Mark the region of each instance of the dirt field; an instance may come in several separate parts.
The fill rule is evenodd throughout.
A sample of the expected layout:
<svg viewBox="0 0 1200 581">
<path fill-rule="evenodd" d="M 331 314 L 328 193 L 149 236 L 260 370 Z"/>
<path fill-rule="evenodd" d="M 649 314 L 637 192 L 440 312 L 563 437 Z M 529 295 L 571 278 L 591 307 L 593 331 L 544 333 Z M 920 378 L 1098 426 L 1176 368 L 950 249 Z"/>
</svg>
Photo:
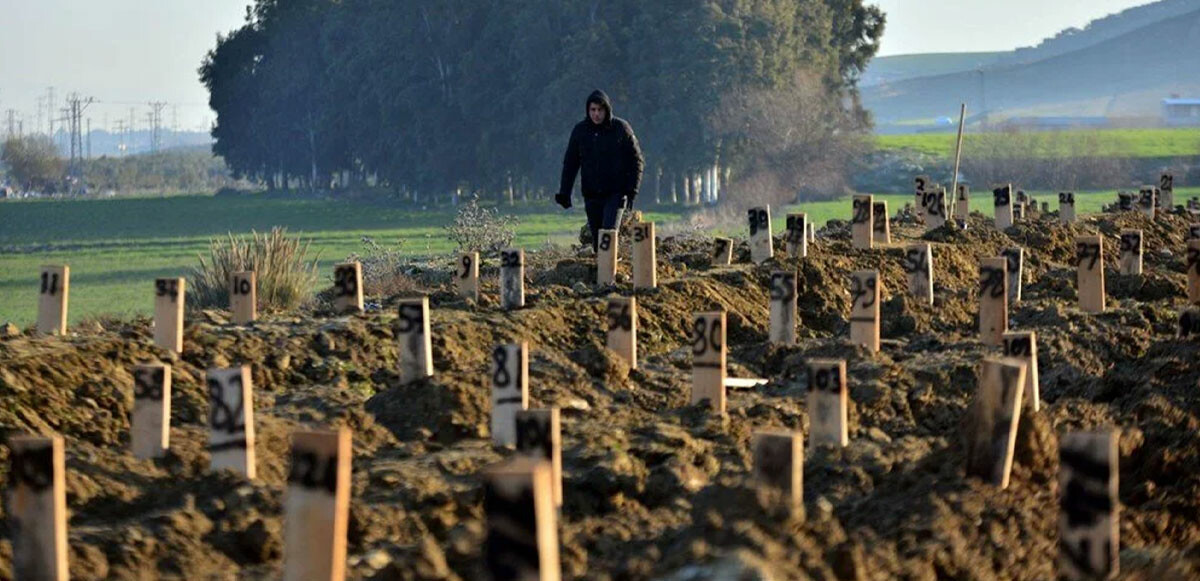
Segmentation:
<svg viewBox="0 0 1200 581">
<path fill-rule="evenodd" d="M 568 579 L 1052 579 L 1057 551 L 1057 437 L 1068 431 L 1103 426 L 1120 427 L 1120 561 L 1124 579 L 1200 578 L 1200 363 L 1196 343 L 1174 338 L 1184 298 L 1187 218 L 1171 215 L 1152 222 L 1136 213 L 1097 215 L 1068 228 L 1046 217 L 998 233 L 987 218 L 973 214 L 968 231 L 923 229 L 900 220 L 893 223 L 894 245 L 870 251 L 851 250 L 846 223 L 830 222 L 806 258 L 753 267 L 743 241 L 731 267 L 710 267 L 709 240 L 668 238 L 659 240 L 660 289 L 639 295 L 641 368 L 632 370 L 604 347 L 604 298 L 630 289 L 594 287 L 592 259 L 568 253 L 528 253 L 526 309 L 506 314 L 497 307 L 496 262 L 483 269 L 485 300 L 473 307 L 450 290 L 450 260 L 413 275 L 429 290 L 436 377 L 406 386 L 398 385 L 394 296 L 363 316 L 331 317 L 313 313 L 266 316 L 251 328 L 228 326 L 224 312 L 190 312 L 181 358 L 152 346 L 150 320 L 115 321 L 58 338 L 37 338 L 20 331 L 0 341 L 0 435 L 59 432 L 66 438 L 71 575 L 77 579 L 275 579 L 282 572 L 282 501 L 291 429 L 339 424 L 353 428 L 354 450 L 349 542 L 350 579 L 482 579 L 483 514 L 479 470 L 512 454 L 490 444 L 487 355 L 495 343 L 529 341 L 531 407 L 561 407 L 565 500 L 560 519 L 562 569 Z M 1016 243 L 1026 249 L 1023 299 L 1010 313 L 1012 329 L 1037 331 L 1043 409 L 1021 415 L 1011 486 L 1004 490 L 964 477 L 963 419 L 976 385 L 979 361 L 1000 351 L 976 339 L 978 261 Z M 789 520 L 760 504 L 748 485 L 750 432 L 773 426 L 807 431 L 805 361 L 818 357 L 846 358 L 849 372 L 850 445 L 805 455 L 805 521 Z M 232 473 L 208 473 L 206 369 L 243 363 L 253 366 L 259 478 L 251 483 Z M 769 378 L 766 387 L 730 391 L 727 417 L 689 404 L 691 356 L 687 338 L 693 311 L 727 310 L 730 376 Z M 136 460 L 128 451 L 133 365 L 155 359 L 174 365 L 171 453 L 161 462 Z M 875 356 L 848 346 L 849 271 L 878 267 L 884 282 L 883 350 Z M 1073 237 L 1093 231 L 1104 234 L 1109 310 L 1089 316 L 1076 307 Z M 784 348 L 767 345 L 767 280 L 777 268 L 799 268 L 800 345 Z M 935 306 L 921 305 L 904 295 L 903 246 L 920 237 L 934 243 Z M 1117 236 L 1122 228 L 1145 229 L 1145 276 L 1116 275 Z M 0 579 L 11 579 L 10 527 L 0 523 Z M 7 448 L 0 448 L 0 487 L 7 487 Z"/>
</svg>

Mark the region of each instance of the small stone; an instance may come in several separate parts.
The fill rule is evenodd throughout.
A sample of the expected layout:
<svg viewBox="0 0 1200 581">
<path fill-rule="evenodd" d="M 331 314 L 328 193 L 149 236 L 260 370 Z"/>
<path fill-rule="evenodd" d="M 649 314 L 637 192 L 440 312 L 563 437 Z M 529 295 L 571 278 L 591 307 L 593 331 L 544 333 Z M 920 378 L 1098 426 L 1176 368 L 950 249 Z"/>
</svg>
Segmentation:
<svg viewBox="0 0 1200 581">
<path fill-rule="evenodd" d="M 581 281 L 577 281 L 573 286 L 572 289 L 576 294 L 581 295 L 585 295 L 589 293 L 590 289 L 588 285 Z"/>
<path fill-rule="evenodd" d="M 373 569 L 381 569 L 391 563 L 392 559 L 390 555 L 383 549 L 376 549 L 365 555 L 363 561 L 367 566 Z"/>
<path fill-rule="evenodd" d="M 10 322 L 6 322 L 3 326 L 0 326 L 0 338 L 10 338 L 20 336 L 21 330 L 14 324 Z"/>
<path fill-rule="evenodd" d="M 567 409 L 579 411 L 589 411 L 591 408 L 590 404 L 586 401 L 580 398 L 572 398 L 563 405 L 563 409 Z"/>
<path fill-rule="evenodd" d="M 872 427 L 867 430 L 867 437 L 875 441 L 883 443 L 890 443 L 892 440 L 887 434 L 877 427 Z"/>
</svg>

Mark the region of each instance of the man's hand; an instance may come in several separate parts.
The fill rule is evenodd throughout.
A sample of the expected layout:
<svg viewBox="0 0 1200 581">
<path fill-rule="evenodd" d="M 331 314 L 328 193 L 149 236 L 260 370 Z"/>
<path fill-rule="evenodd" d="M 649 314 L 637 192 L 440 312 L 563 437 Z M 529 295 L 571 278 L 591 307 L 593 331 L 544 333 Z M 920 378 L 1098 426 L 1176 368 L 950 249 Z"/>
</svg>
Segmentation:
<svg viewBox="0 0 1200 581">
<path fill-rule="evenodd" d="M 636 193 L 628 193 L 624 195 L 624 201 L 623 205 L 626 210 L 632 210 L 633 208 L 634 201 L 637 195 Z"/>
<path fill-rule="evenodd" d="M 555 196 L 555 201 L 566 210 L 572 207 L 571 195 L 568 193 L 561 193 L 556 195 Z"/>
</svg>

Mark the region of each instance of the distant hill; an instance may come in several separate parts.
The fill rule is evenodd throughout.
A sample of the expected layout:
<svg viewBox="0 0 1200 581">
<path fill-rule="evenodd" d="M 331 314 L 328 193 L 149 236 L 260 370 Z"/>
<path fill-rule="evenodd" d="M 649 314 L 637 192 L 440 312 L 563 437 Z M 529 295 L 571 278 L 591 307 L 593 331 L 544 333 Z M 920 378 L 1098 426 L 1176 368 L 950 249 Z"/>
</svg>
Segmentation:
<svg viewBox="0 0 1200 581">
<path fill-rule="evenodd" d="M 922 55 L 933 59 L 907 59 L 908 67 L 927 62 L 930 71 L 944 71 L 953 65 L 963 65 L 964 69 L 884 82 L 862 88 L 863 102 L 881 125 L 957 115 L 959 103 L 967 102 L 969 112 L 977 114 L 986 108 L 990 120 L 1016 116 L 1074 116 L 1142 117 L 1151 121 L 1160 115 L 1161 99 L 1172 94 L 1200 97 L 1200 0 L 1166 0 L 1093 22 L 1086 31 L 1059 36 L 1025 52 L 1001 53 L 992 64 L 971 66 L 971 58 L 964 55 Z M 901 70 L 905 59 L 883 64 L 885 72 Z M 1052 55 L 1032 62 L 1018 62 L 1018 55 Z M 1183 5 L 1193 6 L 1193 10 L 1179 15 L 1176 11 Z"/>
</svg>

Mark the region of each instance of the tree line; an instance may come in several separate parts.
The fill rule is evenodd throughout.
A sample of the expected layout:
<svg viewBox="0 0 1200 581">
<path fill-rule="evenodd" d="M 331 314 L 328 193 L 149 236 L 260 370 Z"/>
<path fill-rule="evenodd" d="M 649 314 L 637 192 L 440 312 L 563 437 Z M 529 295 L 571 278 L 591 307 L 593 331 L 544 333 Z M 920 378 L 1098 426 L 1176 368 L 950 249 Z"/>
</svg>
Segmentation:
<svg viewBox="0 0 1200 581">
<path fill-rule="evenodd" d="M 584 98 L 597 87 L 613 97 L 615 114 L 633 123 L 648 161 L 643 189 L 652 196 L 694 202 L 715 196 L 719 183 L 790 161 L 840 167 L 836 161 L 815 158 L 840 154 L 846 148 L 832 147 L 829 153 L 796 150 L 810 133 L 814 144 L 845 140 L 869 127 L 869 116 L 860 108 L 854 83 L 878 47 L 884 24 L 882 11 L 856 0 L 496 0 L 256 0 L 240 28 L 220 37 L 198 70 L 217 115 L 214 149 L 238 176 L 261 181 L 271 188 L 326 188 L 333 184 L 381 184 L 416 200 L 440 200 L 469 192 L 510 197 L 539 194 L 554 189 L 570 128 L 584 116 Z M 761 139 L 758 130 L 777 130 L 772 121 L 746 108 L 767 103 L 780 106 L 803 127 L 786 139 Z M 788 176 L 781 187 L 799 190 L 806 186 Z M 764 162 L 762 149 L 773 146 L 780 150 Z"/>
</svg>

